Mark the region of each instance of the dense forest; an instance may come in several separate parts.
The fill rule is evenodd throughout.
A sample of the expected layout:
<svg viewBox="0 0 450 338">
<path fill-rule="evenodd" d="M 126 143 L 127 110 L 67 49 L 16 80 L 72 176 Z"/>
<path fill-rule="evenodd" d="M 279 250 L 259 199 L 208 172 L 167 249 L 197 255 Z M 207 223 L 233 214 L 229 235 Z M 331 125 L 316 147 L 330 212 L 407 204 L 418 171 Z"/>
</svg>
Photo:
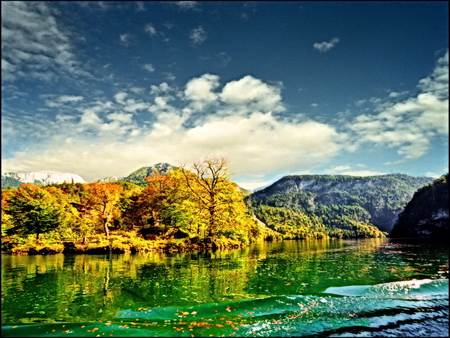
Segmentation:
<svg viewBox="0 0 450 338">
<path fill-rule="evenodd" d="M 430 238 L 447 241 L 450 233 L 449 206 L 449 190 L 448 177 L 448 173 L 431 183 L 424 186 L 415 193 L 412 199 L 407 205 L 397 221 L 391 234 L 394 237 L 411 237 Z"/>
<path fill-rule="evenodd" d="M 265 189 L 256 192 L 247 197 L 247 202 L 257 217 L 267 224 L 277 224 L 281 232 L 294 233 L 286 227 L 297 228 L 294 238 L 302 238 L 300 228 L 308 224 L 314 224 L 315 237 L 328 236 L 344 238 L 365 237 L 378 237 L 391 231 L 397 217 L 418 189 L 434 180 L 428 177 L 413 177 L 401 174 L 385 175 L 362 177 L 339 175 L 308 175 L 286 176 Z M 284 215 L 288 215 L 289 222 L 281 225 Z"/>
<path fill-rule="evenodd" d="M 123 178 L 106 178 L 94 183 L 24 184 L 17 188 L 2 188 L 2 250 L 13 253 L 76 252 L 102 252 L 109 251 L 122 252 L 237 247 L 259 240 L 384 237 L 388 234 L 375 226 L 373 221 L 374 217 L 367 205 L 379 203 L 379 194 L 383 194 L 382 207 L 400 208 L 397 194 L 408 196 L 412 186 L 394 184 L 400 180 L 410 180 L 409 176 L 381 176 L 370 179 L 341 176 L 331 177 L 324 175 L 301 177 L 302 183 L 298 183 L 299 176 L 287 176 L 266 189 L 251 194 L 230 180 L 227 160 L 222 158 L 194 162 L 190 169 L 163 164 L 142 168 Z M 314 189 L 300 189 L 294 184 L 308 185 Z M 328 187 L 325 194 L 319 194 L 323 187 Z M 352 189 L 341 184 L 350 184 Z M 391 185 L 379 181 L 390 181 Z"/>
<path fill-rule="evenodd" d="M 120 252 L 131 251 L 162 250 L 210 247 L 217 248 L 243 245 L 268 236 L 277 237 L 271 230 L 262 226 L 253 218 L 244 202 L 244 195 L 240 188 L 229 179 L 226 159 L 208 159 L 194 164 L 191 171 L 184 168 L 169 171 L 164 175 L 157 172 L 146 178 L 147 183 L 145 187 L 122 181 L 113 182 L 75 183 L 50 184 L 43 186 L 24 184 L 15 189 L 2 189 L 2 249 L 12 252 L 59 252 L 72 250 L 82 252 L 111 250 Z"/>
</svg>

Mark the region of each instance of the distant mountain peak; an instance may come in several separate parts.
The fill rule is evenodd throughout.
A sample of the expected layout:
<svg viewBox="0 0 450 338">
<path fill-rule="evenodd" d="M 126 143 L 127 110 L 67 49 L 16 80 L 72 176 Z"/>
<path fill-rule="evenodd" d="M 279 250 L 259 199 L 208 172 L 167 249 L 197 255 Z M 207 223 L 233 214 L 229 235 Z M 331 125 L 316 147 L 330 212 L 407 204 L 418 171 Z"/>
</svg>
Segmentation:
<svg viewBox="0 0 450 338">
<path fill-rule="evenodd" d="M 35 171 L 37 172 L 21 173 L 17 173 L 9 172 L 2 175 L 2 187 L 3 185 L 4 178 L 12 178 L 22 183 L 40 184 L 43 185 L 54 183 L 87 183 L 81 176 L 71 173 L 63 173 L 52 171 Z"/>
<path fill-rule="evenodd" d="M 138 184 L 146 183 L 145 177 L 149 177 L 155 174 L 160 174 L 164 175 L 170 170 L 174 170 L 178 168 L 168 163 L 158 163 L 152 166 L 141 167 L 141 168 L 134 171 L 129 175 L 121 179 L 123 181 Z"/>
</svg>

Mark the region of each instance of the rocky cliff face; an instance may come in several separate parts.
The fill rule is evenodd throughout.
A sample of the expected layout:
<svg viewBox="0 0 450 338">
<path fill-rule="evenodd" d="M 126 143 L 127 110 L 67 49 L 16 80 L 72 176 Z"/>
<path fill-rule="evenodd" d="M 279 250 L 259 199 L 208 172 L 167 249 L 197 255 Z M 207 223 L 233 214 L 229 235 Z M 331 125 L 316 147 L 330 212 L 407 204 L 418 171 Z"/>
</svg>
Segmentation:
<svg viewBox="0 0 450 338">
<path fill-rule="evenodd" d="M 440 239 L 448 240 L 449 236 L 449 195 L 448 174 L 434 182 L 418 190 L 414 195 L 412 199 L 406 206 L 404 210 L 400 215 L 391 233 L 391 237 L 414 237 Z"/>
<path fill-rule="evenodd" d="M 275 194 L 296 194 L 301 195 L 303 191 L 310 193 L 308 202 L 312 209 L 319 204 L 328 206 L 335 205 L 357 205 L 368 211 L 371 217 L 370 221 L 382 231 L 390 232 L 399 214 L 410 200 L 416 190 L 433 181 L 432 177 L 413 177 L 401 174 L 361 177 L 338 175 L 310 175 L 286 176 L 268 187 L 252 194 L 252 199 L 264 203 L 264 200 Z"/>
<path fill-rule="evenodd" d="M 3 182 L 3 177 L 9 177 L 14 179 L 22 183 L 26 183 L 46 185 L 52 183 L 86 183 L 83 178 L 78 175 L 70 173 L 61 173 L 49 171 L 38 171 L 40 172 L 20 173 L 7 173 L 1 177 Z"/>
</svg>

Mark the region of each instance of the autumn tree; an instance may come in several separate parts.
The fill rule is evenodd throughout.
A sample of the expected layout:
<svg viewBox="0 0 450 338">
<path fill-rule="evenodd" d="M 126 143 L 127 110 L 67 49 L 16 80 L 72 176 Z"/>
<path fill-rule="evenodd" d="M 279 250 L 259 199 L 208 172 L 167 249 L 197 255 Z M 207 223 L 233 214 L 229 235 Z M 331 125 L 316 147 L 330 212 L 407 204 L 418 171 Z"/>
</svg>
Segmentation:
<svg viewBox="0 0 450 338">
<path fill-rule="evenodd" d="M 9 197 L 14 190 L 9 188 L 2 188 L 1 201 L 1 234 L 2 238 L 8 235 L 8 230 L 14 227 L 11 217 L 12 216 L 5 212 L 8 207 L 8 203 Z"/>
<path fill-rule="evenodd" d="M 109 237 L 109 227 L 114 217 L 115 216 L 119 216 L 119 210 L 116 204 L 119 200 L 123 189 L 121 185 L 109 182 L 103 183 L 95 182 L 90 184 L 87 186 L 88 198 L 86 205 L 87 209 L 90 211 L 91 215 L 97 216 L 105 233 L 106 237 Z"/>
<path fill-rule="evenodd" d="M 183 176 L 186 187 L 191 194 L 191 198 L 195 200 L 200 210 L 204 210 L 207 220 L 207 237 L 212 238 L 220 236 L 231 237 L 235 236 L 239 232 L 239 239 L 244 241 L 248 240 L 249 234 L 252 231 L 256 233 L 256 222 L 249 216 L 247 207 L 243 200 L 243 196 L 238 186 L 229 179 L 228 159 L 221 157 L 219 158 L 211 158 L 194 162 L 190 171 L 188 171 L 183 164 L 180 170 Z"/>
<path fill-rule="evenodd" d="M 14 227 L 8 230 L 10 234 L 18 233 L 21 234 L 36 234 L 36 240 L 39 240 L 39 234 L 48 232 L 56 228 L 61 224 L 62 218 L 62 214 L 56 200 L 49 192 L 42 188 L 31 184 L 24 184 L 19 188 L 14 190 L 10 193 L 5 211 L 7 214 L 11 215 L 11 221 Z"/>
</svg>

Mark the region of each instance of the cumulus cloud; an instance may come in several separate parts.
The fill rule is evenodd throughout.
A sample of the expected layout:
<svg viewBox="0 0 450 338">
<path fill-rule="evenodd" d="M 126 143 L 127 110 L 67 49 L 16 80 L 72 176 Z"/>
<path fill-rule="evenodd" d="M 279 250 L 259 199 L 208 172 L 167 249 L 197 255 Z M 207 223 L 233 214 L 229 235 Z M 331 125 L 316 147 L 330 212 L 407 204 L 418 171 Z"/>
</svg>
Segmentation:
<svg viewBox="0 0 450 338">
<path fill-rule="evenodd" d="M 207 38 L 207 34 L 204 29 L 200 26 L 191 31 L 189 36 L 192 41 L 193 44 L 195 45 L 199 45 L 203 43 Z"/>
<path fill-rule="evenodd" d="M 217 100 L 218 94 L 213 92 L 219 85 L 219 76 L 210 74 L 205 74 L 200 77 L 192 79 L 187 83 L 186 88 L 184 92 L 186 99 L 190 101 L 190 106 L 196 110 L 200 110 Z"/>
<path fill-rule="evenodd" d="M 371 142 L 383 146 L 398 148 L 398 154 L 402 156 L 403 160 L 417 159 L 428 152 L 433 138 L 439 135 L 448 135 L 449 131 L 448 125 L 449 121 L 448 98 L 448 52 L 438 60 L 436 67 L 431 75 L 419 81 L 419 86 L 422 90 L 421 94 L 398 101 L 393 101 L 399 95 L 390 95 L 384 100 L 372 100 L 376 105 L 375 110 L 376 114 L 371 115 L 367 114 L 360 115 L 354 119 L 349 128 L 356 133 L 357 143 Z"/>
<path fill-rule="evenodd" d="M 197 78 L 191 79 L 181 91 L 164 83 L 151 87 L 150 94 L 152 100 L 140 101 L 133 97 L 133 91 L 122 90 L 115 94 L 112 100 L 99 100 L 92 102 L 77 101 L 77 114 L 70 118 L 62 116 L 58 119 L 42 118 L 38 129 L 32 122 L 26 126 L 41 135 L 49 128 L 44 148 L 32 151 L 18 152 L 11 158 L 3 160 L 2 170 L 19 171 L 51 170 L 77 173 L 90 182 L 109 175 L 124 176 L 141 167 L 163 162 L 178 164 L 207 156 L 225 156 L 229 158 L 235 175 L 245 175 L 256 184 L 254 179 L 268 173 L 281 172 L 288 173 L 316 166 L 336 155 L 342 148 L 343 135 L 339 134 L 333 127 L 313 121 L 288 121 L 278 118 L 275 111 L 282 109 L 280 88 L 249 76 L 225 84 L 221 90 L 218 75 L 205 74 Z M 185 112 L 198 104 L 215 104 L 219 113 L 199 117 Z M 126 111 L 138 105 L 148 120 L 138 124 L 136 111 Z M 197 119 L 195 123 L 187 124 L 187 119 Z M 12 119 L 8 123 L 18 123 Z M 172 103 L 178 98 L 177 104 Z"/>
<path fill-rule="evenodd" d="M 73 52 L 73 47 L 67 34 L 58 22 L 47 2 L 31 1 L 6 1 L 1 3 L 2 9 L 2 79 L 8 81 L 26 77 L 48 81 L 54 80 L 56 75 L 61 75 L 90 77 L 90 74 L 83 69 Z"/>
<path fill-rule="evenodd" d="M 326 52 L 337 45 L 337 43 L 339 43 L 340 39 L 336 37 L 327 42 L 326 41 L 319 43 L 314 43 L 313 48 L 317 49 L 320 52 Z"/>
<path fill-rule="evenodd" d="M 251 76 L 247 75 L 241 79 L 229 82 L 224 87 L 220 96 L 221 99 L 224 103 L 241 107 L 245 106 L 252 110 L 273 111 L 283 111 L 285 109 L 281 101 L 281 86 L 270 85 L 262 82 L 262 81 Z"/>
</svg>

